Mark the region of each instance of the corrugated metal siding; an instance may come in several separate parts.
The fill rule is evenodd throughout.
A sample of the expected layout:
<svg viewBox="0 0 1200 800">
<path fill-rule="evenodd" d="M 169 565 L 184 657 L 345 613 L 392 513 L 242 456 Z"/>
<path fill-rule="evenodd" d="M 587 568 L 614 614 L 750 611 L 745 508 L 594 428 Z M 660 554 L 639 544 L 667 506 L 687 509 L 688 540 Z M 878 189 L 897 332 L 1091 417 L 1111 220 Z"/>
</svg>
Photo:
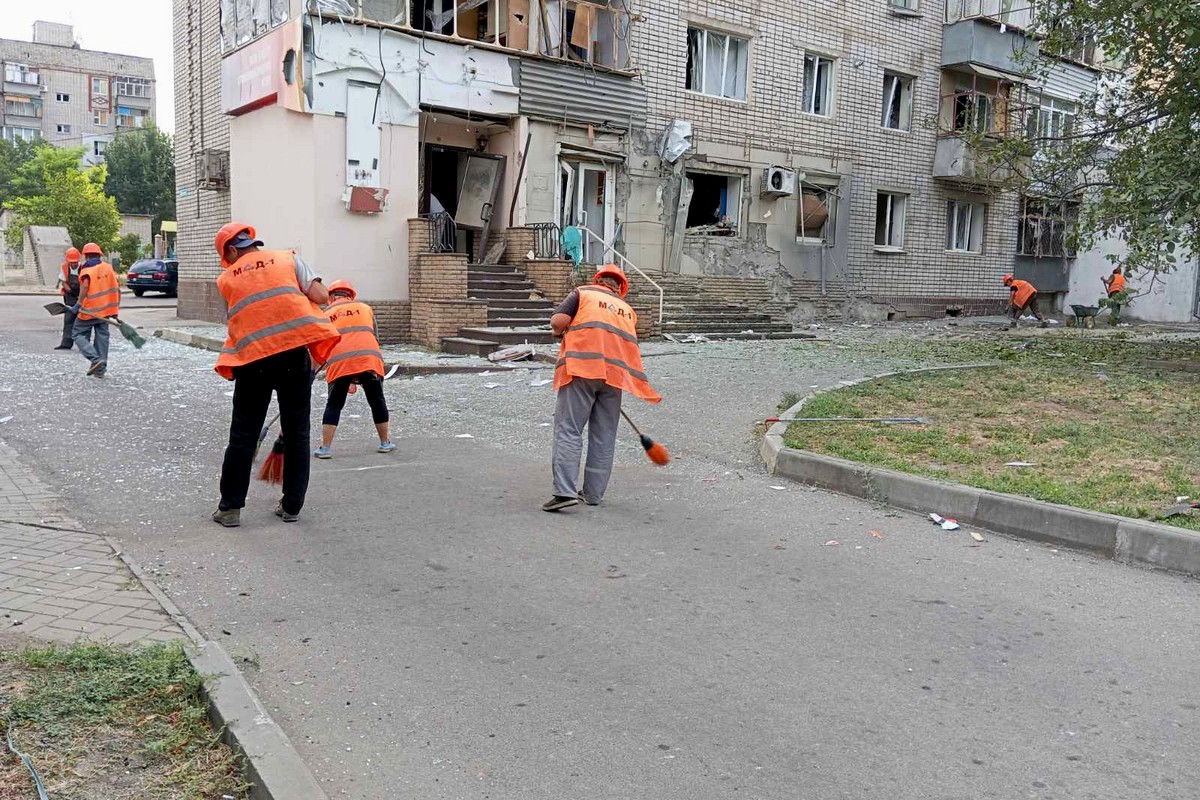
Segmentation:
<svg viewBox="0 0 1200 800">
<path fill-rule="evenodd" d="M 1095 92 L 1098 79 L 1097 73 L 1071 63 L 1059 62 L 1051 68 L 1045 78 L 1044 89 L 1046 93 L 1065 100 L 1076 101 L 1083 95 Z"/>
<path fill-rule="evenodd" d="M 546 120 L 581 124 L 608 125 L 624 130 L 630 127 L 644 127 L 647 119 L 647 102 L 644 87 L 635 79 L 564 64 L 549 63 L 530 59 L 519 59 L 520 114 Z"/>
</svg>

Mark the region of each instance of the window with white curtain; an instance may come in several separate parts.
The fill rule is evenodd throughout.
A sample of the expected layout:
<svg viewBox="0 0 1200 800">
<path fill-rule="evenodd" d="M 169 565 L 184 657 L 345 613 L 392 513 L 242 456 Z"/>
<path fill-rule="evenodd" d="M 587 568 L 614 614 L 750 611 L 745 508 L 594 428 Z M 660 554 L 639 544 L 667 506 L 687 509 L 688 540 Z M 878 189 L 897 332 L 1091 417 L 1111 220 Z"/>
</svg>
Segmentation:
<svg viewBox="0 0 1200 800">
<path fill-rule="evenodd" d="M 912 111 L 912 100 L 913 78 L 889 72 L 885 72 L 883 80 L 882 111 L 882 127 L 890 129 L 908 131 L 911 125 Z"/>
<path fill-rule="evenodd" d="M 946 250 L 954 252 L 981 253 L 983 248 L 985 204 L 951 199 L 947 204 L 947 237 Z"/>
<path fill-rule="evenodd" d="M 688 33 L 688 52 L 686 89 L 710 96 L 741 100 L 746 100 L 749 41 L 731 35 L 697 28 L 689 28 Z"/>
<path fill-rule="evenodd" d="M 813 54 L 806 54 L 804 60 L 802 108 L 803 113 L 820 116 L 828 116 L 832 115 L 833 98 L 834 64 L 833 59 Z"/>
</svg>

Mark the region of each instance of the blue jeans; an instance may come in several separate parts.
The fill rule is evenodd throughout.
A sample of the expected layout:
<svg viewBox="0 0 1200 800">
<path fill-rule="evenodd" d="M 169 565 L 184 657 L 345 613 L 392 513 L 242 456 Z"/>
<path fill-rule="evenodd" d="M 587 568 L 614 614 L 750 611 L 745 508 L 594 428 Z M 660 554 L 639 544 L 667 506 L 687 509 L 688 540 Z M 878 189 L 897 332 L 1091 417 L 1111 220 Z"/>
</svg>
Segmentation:
<svg viewBox="0 0 1200 800">
<path fill-rule="evenodd" d="M 75 344 L 78 349 L 91 364 L 106 363 L 108 359 L 110 332 L 108 323 L 102 319 L 94 319 L 84 320 L 80 318 L 75 321 L 72 333 Z M 92 342 L 94 336 L 94 347 Z"/>
</svg>

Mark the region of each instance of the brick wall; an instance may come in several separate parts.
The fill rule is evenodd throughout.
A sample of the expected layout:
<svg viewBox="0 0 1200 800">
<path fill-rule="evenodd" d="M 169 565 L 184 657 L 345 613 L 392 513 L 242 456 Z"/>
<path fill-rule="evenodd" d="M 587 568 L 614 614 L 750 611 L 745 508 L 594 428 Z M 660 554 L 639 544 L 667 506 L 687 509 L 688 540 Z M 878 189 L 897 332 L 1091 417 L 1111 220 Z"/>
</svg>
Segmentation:
<svg viewBox="0 0 1200 800">
<path fill-rule="evenodd" d="M 432 238 L 433 224 L 427 219 L 410 219 L 409 224 L 409 254 L 410 338 L 427 347 L 438 347 L 442 337 L 456 335 L 460 327 L 487 325 L 487 302 L 468 300 L 467 255 L 455 253 L 427 253 Z"/>
<path fill-rule="evenodd" d="M 363 300 L 373 309 L 378 329 L 380 342 L 384 344 L 392 344 L 411 341 L 411 306 L 409 302 L 389 300 Z"/>
<path fill-rule="evenodd" d="M 524 270 L 531 281 L 552 301 L 556 303 L 561 302 L 575 285 L 573 262 L 565 260 L 522 260 Z"/>
<path fill-rule="evenodd" d="M 196 157 L 204 149 L 229 150 L 229 124 L 220 111 L 220 46 L 218 36 L 219 0 L 174 0 L 175 114 L 176 129 L 174 139 L 179 232 L 176 241 L 176 254 L 180 262 L 179 317 L 223 322 L 226 309 L 216 292 L 214 281 L 220 270 L 219 259 L 213 247 L 213 239 L 217 230 L 230 219 L 230 194 L 226 191 L 201 189 L 197 186 Z"/>
<path fill-rule="evenodd" d="M 875 302 L 888 305 L 896 312 L 907 318 L 942 318 L 946 316 L 945 312 L 948 307 L 961 307 L 963 316 L 1003 315 L 1007 308 L 1007 298 L 998 299 L 985 297 L 944 296 L 934 297 L 894 296 L 876 295 L 872 297 Z"/>
<path fill-rule="evenodd" d="M 527 258 L 527 254 L 535 249 L 536 239 L 536 232 L 529 228 L 509 228 L 503 231 L 502 237 L 506 244 L 505 252 L 500 261 L 501 264 L 517 267 L 523 266 Z"/>
</svg>

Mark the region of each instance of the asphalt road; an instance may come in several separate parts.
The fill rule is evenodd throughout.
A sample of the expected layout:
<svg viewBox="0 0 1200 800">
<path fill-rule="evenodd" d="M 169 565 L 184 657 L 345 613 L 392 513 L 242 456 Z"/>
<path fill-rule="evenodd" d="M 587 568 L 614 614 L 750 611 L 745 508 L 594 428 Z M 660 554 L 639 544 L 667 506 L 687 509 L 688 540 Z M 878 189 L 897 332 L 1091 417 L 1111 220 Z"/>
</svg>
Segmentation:
<svg viewBox="0 0 1200 800">
<path fill-rule="evenodd" d="M 249 671 L 261 695 L 334 798 L 644 798 L 658 800 L 868 798 L 1194 798 L 1200 781 L 1196 750 L 1200 720 L 1200 583 L 995 536 L 977 547 L 965 534 L 946 534 L 918 517 L 773 480 L 753 460 L 752 421 L 772 413 L 781 395 L 883 367 L 834 346 L 798 360 L 794 348 L 745 345 L 650 359 L 667 400 L 660 409 L 632 409 L 668 441 L 678 460 L 666 470 L 653 468 L 626 441 L 606 505 L 551 516 L 536 509 L 548 495 L 549 387 L 529 387 L 540 375 L 506 374 L 490 389 L 475 375 L 388 383 L 401 450 L 390 457 L 371 452 L 367 409 L 353 399 L 332 461 L 317 464 L 303 520 L 285 527 L 271 515 L 275 494 L 257 483 L 241 530 L 223 530 L 209 522 L 228 417 L 228 385 L 211 373 L 212 355 L 155 340 L 138 354 L 116 338 L 108 379 L 85 379 L 79 355 L 49 352 L 55 329 L 30 298 L 0 298 L 0 418 L 0 434 L 70 500 L 74 517 L 121 540 L 204 632 L 260 666 Z M 837 336 L 904 334 L 890 330 Z"/>
</svg>

